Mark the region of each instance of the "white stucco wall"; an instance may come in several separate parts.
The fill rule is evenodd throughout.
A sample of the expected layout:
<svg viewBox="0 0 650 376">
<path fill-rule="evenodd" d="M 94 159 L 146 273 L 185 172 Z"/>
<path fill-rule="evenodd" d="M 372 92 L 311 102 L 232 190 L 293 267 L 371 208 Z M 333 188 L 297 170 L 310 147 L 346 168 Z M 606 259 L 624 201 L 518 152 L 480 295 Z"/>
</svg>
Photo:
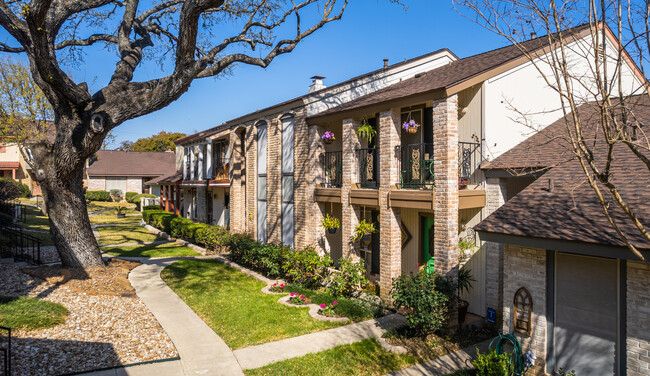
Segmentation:
<svg viewBox="0 0 650 376">
<path fill-rule="evenodd" d="M 490 161 L 513 147 L 540 129 L 554 122 L 563 116 L 559 94 L 548 85 L 544 77 L 552 78 L 552 70 L 547 55 L 536 60 L 536 64 L 530 62 L 512 69 L 484 82 L 485 140 L 485 157 Z M 569 64 L 576 73 L 573 92 L 576 98 L 583 103 L 598 98 L 589 93 L 596 76 L 593 57 L 589 57 L 592 38 L 588 36 L 581 40 L 570 44 L 566 47 Z M 641 83 L 633 73 L 630 66 L 624 64 L 621 75 L 623 83 L 623 91 L 627 94 L 637 93 Z M 612 81 L 615 68 L 613 61 L 608 67 L 608 74 Z M 616 47 L 610 42 L 605 50 L 614 51 Z M 614 60 L 611 56 L 608 61 Z"/>
<path fill-rule="evenodd" d="M 19 162 L 21 158 L 20 157 L 20 152 L 18 146 L 14 144 L 9 144 L 5 146 L 5 151 L 4 153 L 0 153 L 0 162 Z"/>
</svg>

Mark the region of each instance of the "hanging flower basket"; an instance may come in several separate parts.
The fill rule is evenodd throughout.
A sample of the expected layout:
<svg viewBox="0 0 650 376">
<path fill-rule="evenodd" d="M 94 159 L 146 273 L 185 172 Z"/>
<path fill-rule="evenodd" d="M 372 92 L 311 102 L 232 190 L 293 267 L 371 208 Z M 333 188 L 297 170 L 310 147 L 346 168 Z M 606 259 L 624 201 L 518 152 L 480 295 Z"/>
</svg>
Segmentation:
<svg viewBox="0 0 650 376">
<path fill-rule="evenodd" d="M 410 119 L 412 120 L 404 122 L 402 126 L 404 130 L 405 130 L 409 133 L 413 133 L 411 134 L 417 133 L 418 129 L 419 129 L 420 125 L 415 122 L 415 120 Z"/>
<path fill-rule="evenodd" d="M 333 235 L 334 234 L 335 234 L 338 229 L 339 228 L 334 227 L 336 228 L 330 228 L 328 229 L 328 233 Z"/>
<path fill-rule="evenodd" d="M 322 138 L 325 144 L 332 144 L 335 139 L 335 136 L 333 132 L 327 131 L 323 134 Z"/>
</svg>

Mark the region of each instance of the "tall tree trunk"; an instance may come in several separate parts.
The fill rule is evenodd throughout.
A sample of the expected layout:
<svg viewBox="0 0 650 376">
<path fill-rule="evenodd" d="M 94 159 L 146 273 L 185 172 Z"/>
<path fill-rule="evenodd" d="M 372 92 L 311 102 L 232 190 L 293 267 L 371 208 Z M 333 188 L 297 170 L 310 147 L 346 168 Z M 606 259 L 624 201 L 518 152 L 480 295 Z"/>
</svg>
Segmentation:
<svg viewBox="0 0 650 376">
<path fill-rule="evenodd" d="M 46 171 L 47 178 L 42 184 L 42 190 L 50 225 L 50 233 L 63 265 L 70 267 L 101 267 L 105 266 L 101 256 L 101 252 L 90 225 L 83 188 L 83 162 L 77 164 L 75 170 L 64 179 L 58 177 L 55 171 Z M 51 164 L 48 168 L 55 168 Z"/>
</svg>

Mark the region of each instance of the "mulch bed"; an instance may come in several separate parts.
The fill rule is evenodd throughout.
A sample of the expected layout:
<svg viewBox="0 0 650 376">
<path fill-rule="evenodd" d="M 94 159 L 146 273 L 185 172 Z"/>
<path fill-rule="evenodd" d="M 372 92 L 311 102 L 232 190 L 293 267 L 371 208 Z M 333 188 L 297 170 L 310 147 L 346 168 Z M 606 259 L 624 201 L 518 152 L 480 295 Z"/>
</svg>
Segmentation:
<svg viewBox="0 0 650 376">
<path fill-rule="evenodd" d="M 107 268 L 79 269 L 66 269 L 59 266 L 44 266 L 33 268 L 20 268 L 14 264 L 0 265 L 0 296 L 26 296 L 39 298 L 61 304 L 68 309 L 68 315 L 62 324 L 52 327 L 28 331 L 19 329 L 12 333 L 12 374 L 29 376 L 54 375 L 82 372 L 142 362 L 174 358 L 179 356 L 172 342 L 153 315 L 135 294 L 127 278 L 128 272 L 140 264 L 118 260 L 111 262 Z"/>
<path fill-rule="evenodd" d="M 75 292 L 84 293 L 92 295 L 104 295 L 128 297 L 136 297 L 135 291 L 128 280 L 128 273 L 142 263 L 116 259 L 109 259 L 107 267 L 101 268 L 64 268 L 60 265 L 52 266 L 42 266 L 34 268 L 24 268 L 20 271 L 30 276 L 46 281 L 51 284 L 57 286 L 64 286 Z"/>
</svg>

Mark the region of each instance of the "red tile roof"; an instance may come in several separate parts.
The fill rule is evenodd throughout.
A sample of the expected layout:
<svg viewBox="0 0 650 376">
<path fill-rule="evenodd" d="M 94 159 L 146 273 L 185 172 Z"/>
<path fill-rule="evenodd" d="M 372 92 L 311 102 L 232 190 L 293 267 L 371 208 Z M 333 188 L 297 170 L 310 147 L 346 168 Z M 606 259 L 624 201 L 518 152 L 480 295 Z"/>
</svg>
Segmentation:
<svg viewBox="0 0 650 376">
<path fill-rule="evenodd" d="M 3 169 L 16 169 L 20 167 L 20 163 L 18 162 L 0 162 L 0 168 Z"/>
</svg>

